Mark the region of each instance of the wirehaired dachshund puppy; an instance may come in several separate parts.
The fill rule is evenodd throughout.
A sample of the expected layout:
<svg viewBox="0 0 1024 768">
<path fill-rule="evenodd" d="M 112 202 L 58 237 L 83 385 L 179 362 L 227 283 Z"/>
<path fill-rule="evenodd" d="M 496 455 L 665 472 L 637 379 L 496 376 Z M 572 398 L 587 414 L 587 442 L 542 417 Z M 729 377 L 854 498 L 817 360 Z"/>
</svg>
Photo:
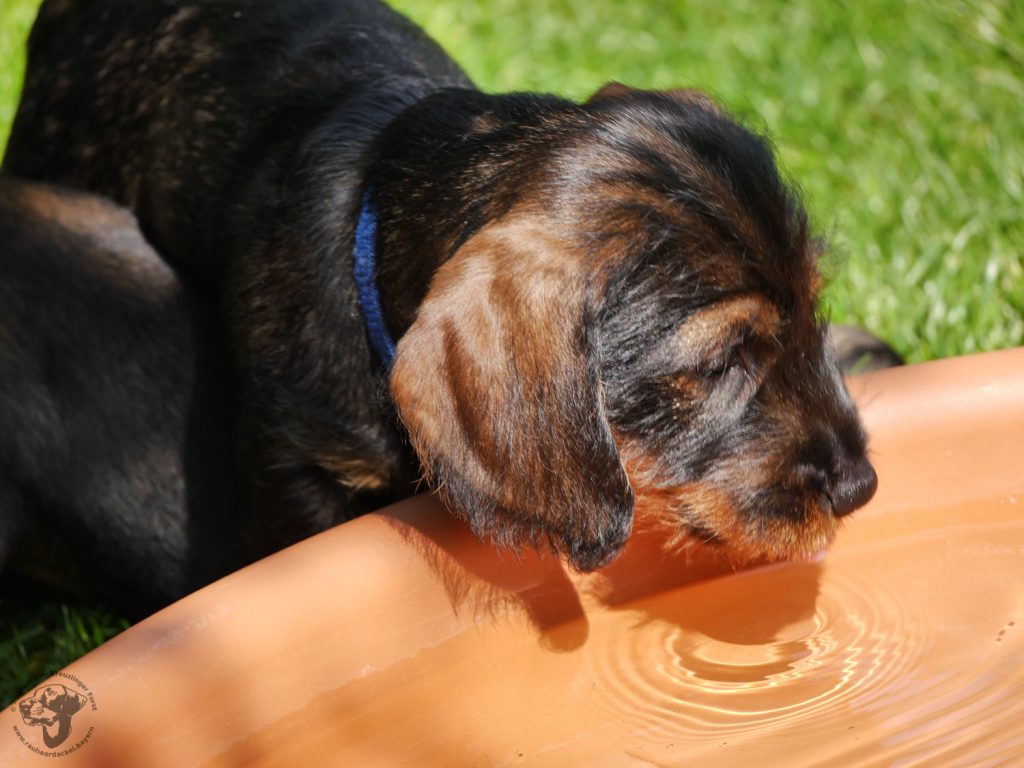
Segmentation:
<svg viewBox="0 0 1024 768">
<path fill-rule="evenodd" d="M 747 556 L 777 558 L 812 554 L 830 542 L 841 518 L 866 502 L 876 486 L 861 426 L 816 312 L 822 245 L 776 167 L 770 146 L 696 91 L 645 92 L 612 83 L 581 104 L 543 94 L 485 94 L 416 26 L 375 0 L 164 2 L 44 2 L 31 37 L 25 88 L 5 159 L 7 172 L 93 189 L 129 206 L 164 259 L 220 292 L 242 400 L 242 450 L 253 508 L 266 538 L 276 547 L 412 491 L 421 475 L 478 534 L 505 546 L 549 546 L 579 569 L 596 569 L 619 554 L 639 514 Z M 359 248 L 370 250 L 369 281 L 354 277 Z"/>
<path fill-rule="evenodd" d="M 217 332 L 216 303 L 201 290 L 188 290 L 143 239 L 128 211 L 96 196 L 0 177 L 0 566 L 6 559 L 26 575 L 97 595 L 133 615 L 143 615 L 244 564 L 247 555 L 237 532 L 246 527 L 243 487 L 235 459 L 234 402 L 226 349 Z"/>
</svg>

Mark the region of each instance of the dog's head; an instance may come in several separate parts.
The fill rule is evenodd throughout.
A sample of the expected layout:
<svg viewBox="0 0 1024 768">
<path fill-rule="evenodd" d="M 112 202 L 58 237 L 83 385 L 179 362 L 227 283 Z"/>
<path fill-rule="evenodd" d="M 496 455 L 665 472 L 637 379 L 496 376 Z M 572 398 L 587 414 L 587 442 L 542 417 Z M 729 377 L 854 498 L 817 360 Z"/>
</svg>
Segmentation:
<svg viewBox="0 0 1024 768">
<path fill-rule="evenodd" d="M 401 340 L 390 382 L 393 398 L 431 483 L 477 532 L 505 545 L 550 544 L 579 569 L 597 568 L 621 551 L 637 513 L 668 522 L 678 531 L 723 544 L 746 557 L 811 555 L 830 542 L 840 518 L 870 499 L 877 481 L 865 454 L 865 435 L 826 342 L 825 328 L 816 312 L 821 244 L 811 236 L 805 213 L 779 176 L 768 142 L 748 132 L 697 92 L 644 93 L 616 85 L 600 90 L 588 103 L 551 118 L 549 149 L 506 214 L 476 230 L 439 269 L 411 327 Z"/>
</svg>

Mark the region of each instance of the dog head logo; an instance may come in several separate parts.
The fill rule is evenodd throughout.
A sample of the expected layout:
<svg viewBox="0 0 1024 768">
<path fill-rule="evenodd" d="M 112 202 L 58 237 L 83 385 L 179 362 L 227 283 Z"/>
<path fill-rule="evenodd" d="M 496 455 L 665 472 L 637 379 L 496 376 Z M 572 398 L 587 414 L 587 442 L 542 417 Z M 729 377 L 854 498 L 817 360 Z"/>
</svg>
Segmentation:
<svg viewBox="0 0 1024 768">
<path fill-rule="evenodd" d="M 88 702 L 86 696 L 71 690 L 62 684 L 52 683 L 38 689 L 34 695 L 18 702 L 22 718 L 27 725 L 41 727 L 44 745 L 51 749 L 62 745 L 68 738 L 72 729 L 71 720 Z"/>
</svg>

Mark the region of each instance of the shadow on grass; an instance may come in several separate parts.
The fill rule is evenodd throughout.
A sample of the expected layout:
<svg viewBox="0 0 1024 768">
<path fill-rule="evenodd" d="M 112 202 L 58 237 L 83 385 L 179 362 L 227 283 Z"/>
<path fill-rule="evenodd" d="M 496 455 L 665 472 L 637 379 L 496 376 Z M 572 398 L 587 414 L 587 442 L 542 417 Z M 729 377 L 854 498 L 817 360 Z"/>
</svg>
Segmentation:
<svg viewBox="0 0 1024 768">
<path fill-rule="evenodd" d="M 101 604 L 82 602 L 67 594 L 6 574 L 0 584 L 0 703 L 7 704 L 70 663 L 128 627 L 128 622 Z"/>
</svg>

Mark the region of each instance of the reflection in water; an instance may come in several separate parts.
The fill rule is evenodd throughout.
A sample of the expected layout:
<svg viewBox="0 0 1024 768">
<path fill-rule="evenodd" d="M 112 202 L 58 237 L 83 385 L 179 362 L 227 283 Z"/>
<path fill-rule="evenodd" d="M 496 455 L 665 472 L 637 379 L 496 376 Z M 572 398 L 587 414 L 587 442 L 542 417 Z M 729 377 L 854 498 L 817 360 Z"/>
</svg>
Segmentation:
<svg viewBox="0 0 1024 768">
<path fill-rule="evenodd" d="M 900 605 L 899 596 L 855 578 L 828 584 L 826 592 L 807 602 L 808 589 L 814 597 L 818 567 L 792 566 L 742 574 L 687 590 L 684 594 L 664 594 L 630 606 L 658 618 L 640 631 L 621 621 L 611 631 L 621 635 L 596 648 L 604 653 L 593 661 L 608 703 L 638 722 L 707 730 L 717 738 L 733 730 L 766 729 L 833 711 L 841 702 L 870 695 L 871 690 L 899 678 L 929 646 L 920 621 L 911 620 L 912 607 Z"/>
<path fill-rule="evenodd" d="M 824 566 L 794 565 L 760 569 L 634 601 L 612 621 L 591 627 L 596 641 L 588 644 L 588 672 L 597 682 L 593 702 L 601 715 L 625 722 L 651 748 L 661 745 L 718 747 L 739 743 L 751 745 L 757 754 L 784 754 L 770 744 L 794 746 L 802 733 L 805 743 L 788 752 L 794 765 L 852 756 L 870 744 L 875 764 L 930 755 L 986 754 L 994 759 L 1024 759 L 1024 633 L 1015 632 L 1024 604 L 1024 520 L 1008 520 L 1003 526 L 962 524 L 944 532 L 926 524 L 903 536 L 878 540 L 831 554 Z M 637 756 L 651 756 L 638 745 Z"/>
</svg>

